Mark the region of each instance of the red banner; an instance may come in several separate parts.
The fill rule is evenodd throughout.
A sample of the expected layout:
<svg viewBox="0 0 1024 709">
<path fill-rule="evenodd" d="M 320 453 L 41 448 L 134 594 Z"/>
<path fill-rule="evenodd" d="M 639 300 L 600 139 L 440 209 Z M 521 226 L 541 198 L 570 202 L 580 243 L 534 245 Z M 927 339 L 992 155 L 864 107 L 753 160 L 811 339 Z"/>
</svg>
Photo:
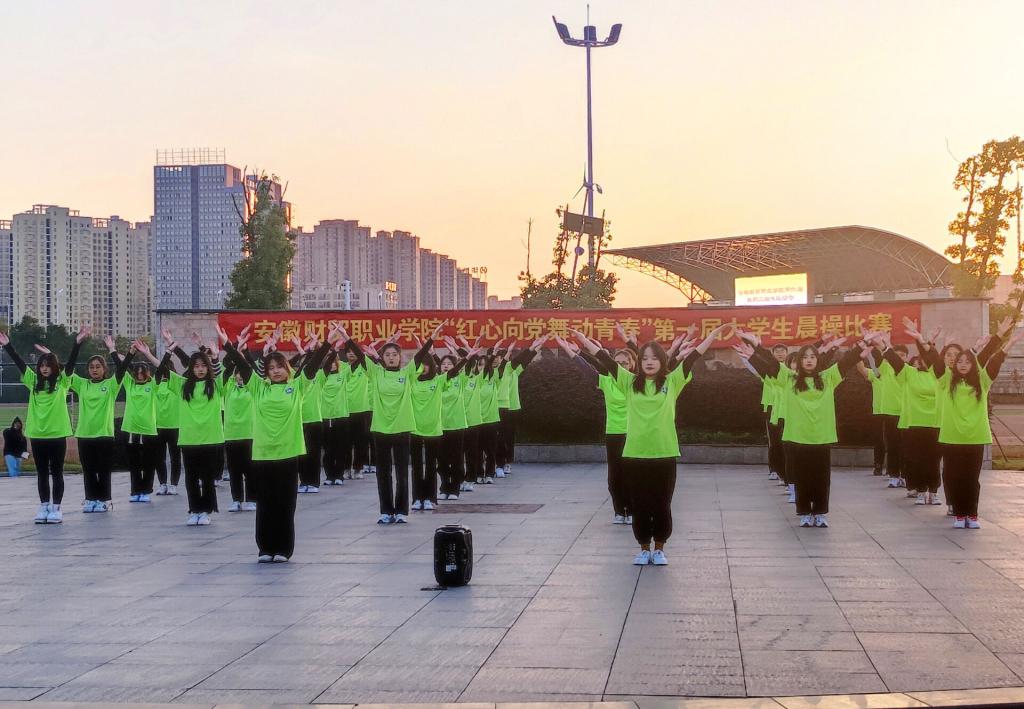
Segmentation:
<svg viewBox="0 0 1024 709">
<path fill-rule="evenodd" d="M 630 333 L 636 333 L 641 343 L 654 339 L 666 345 L 693 324 L 703 336 L 723 323 L 730 323 L 760 335 L 766 344 L 780 343 L 794 345 L 816 341 L 824 334 L 859 335 L 862 327 L 892 333 L 894 342 L 909 343 L 901 324 L 902 317 L 920 321 L 921 303 L 896 301 L 769 307 L 613 309 L 602 311 L 513 310 L 407 311 L 304 311 L 222 312 L 218 314 L 219 325 L 232 337 L 251 323 L 254 343 L 262 341 L 279 327 L 283 330 L 282 350 L 291 346 L 287 341 L 296 336 L 302 338 L 315 334 L 322 339 L 333 323 L 340 322 L 355 341 L 364 343 L 388 338 L 398 331 L 401 335 L 399 342 L 409 348 L 414 347 L 413 336 L 425 339 L 439 323 L 448 320 L 442 334 L 463 337 L 472 342 L 482 335 L 485 343 L 514 337 L 522 345 L 548 333 L 568 338 L 570 329 L 579 330 L 611 347 L 623 345 L 616 334 L 616 322 Z M 727 347 L 737 342 L 733 338 L 714 343 L 714 347 Z"/>
</svg>

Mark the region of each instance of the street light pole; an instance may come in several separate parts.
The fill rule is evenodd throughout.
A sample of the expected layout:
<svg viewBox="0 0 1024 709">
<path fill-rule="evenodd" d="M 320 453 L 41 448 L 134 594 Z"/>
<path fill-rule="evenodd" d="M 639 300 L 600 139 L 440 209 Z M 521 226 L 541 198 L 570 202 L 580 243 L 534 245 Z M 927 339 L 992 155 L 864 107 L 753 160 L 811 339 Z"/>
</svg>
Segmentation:
<svg viewBox="0 0 1024 709">
<path fill-rule="evenodd" d="M 621 23 L 613 24 L 608 37 L 602 41 L 598 41 L 596 27 L 588 24 L 584 28 L 583 39 L 573 39 L 565 23 L 560 23 L 552 16 L 559 37 L 566 45 L 585 48 L 586 70 L 587 128 L 587 173 L 583 187 L 586 191 L 586 215 L 593 219 L 595 210 L 595 189 L 600 190 L 599 186 L 595 184 L 593 172 L 593 138 L 591 60 L 591 49 L 611 46 L 617 43 L 622 29 Z M 594 234 L 588 234 L 588 265 L 592 277 L 596 266 L 595 239 Z"/>
</svg>

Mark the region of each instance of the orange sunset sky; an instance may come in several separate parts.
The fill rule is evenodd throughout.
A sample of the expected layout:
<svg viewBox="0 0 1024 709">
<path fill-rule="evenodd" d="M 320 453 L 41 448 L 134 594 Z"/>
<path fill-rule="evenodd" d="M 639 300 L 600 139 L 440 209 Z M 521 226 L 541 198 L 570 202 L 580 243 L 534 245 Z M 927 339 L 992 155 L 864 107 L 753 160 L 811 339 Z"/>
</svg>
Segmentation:
<svg viewBox="0 0 1024 709">
<path fill-rule="evenodd" d="M 527 219 L 534 218 L 534 272 L 546 267 L 558 222 L 554 209 L 573 197 L 581 181 L 585 158 L 583 52 L 560 44 L 549 17 L 554 13 L 580 35 L 587 5 L 563 0 L 492 2 L 419 1 L 153 2 L 99 0 L 83 3 L 42 0 L 0 4 L 7 65 L 4 109 L 0 115 L 0 154 L 6 179 L 0 195 L 0 219 L 38 203 L 61 204 L 91 215 L 143 220 L 152 213 L 152 164 L 156 147 L 226 147 L 229 163 L 265 168 L 287 180 L 298 223 L 308 228 L 325 218 L 356 218 L 376 229 L 404 229 L 418 233 L 424 246 L 453 255 L 463 266 L 488 265 L 491 292 L 506 298 L 517 291 L 517 273 L 524 268 Z M 603 38 L 613 21 L 625 24 L 619 45 L 594 53 L 596 181 L 605 188 L 596 205 L 609 213 L 616 247 L 812 227 L 861 223 L 898 232 L 940 250 L 950 241 L 945 227 L 960 205 L 950 185 L 957 162 L 991 140 L 1024 131 L 1022 2 L 863 2 L 594 1 L 590 17 Z M 617 306 L 682 305 L 682 296 L 649 277 L 623 272 Z"/>
</svg>

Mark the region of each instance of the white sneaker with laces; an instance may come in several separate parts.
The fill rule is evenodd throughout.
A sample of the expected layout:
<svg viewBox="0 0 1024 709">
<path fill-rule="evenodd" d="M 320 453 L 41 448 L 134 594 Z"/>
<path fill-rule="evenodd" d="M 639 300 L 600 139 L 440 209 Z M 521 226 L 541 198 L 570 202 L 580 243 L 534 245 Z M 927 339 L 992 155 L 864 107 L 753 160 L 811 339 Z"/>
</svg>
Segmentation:
<svg viewBox="0 0 1024 709">
<path fill-rule="evenodd" d="M 203 512 L 198 515 L 198 519 L 197 524 L 200 526 L 207 526 L 211 524 L 211 520 L 208 513 Z"/>
<path fill-rule="evenodd" d="M 46 523 L 51 524 L 60 524 L 63 520 L 63 514 L 61 509 L 61 505 L 54 505 L 50 504 L 46 519 Z"/>
<path fill-rule="evenodd" d="M 434 509 L 434 504 L 429 500 L 424 500 L 422 504 L 422 509 L 425 511 L 430 511 Z"/>
<path fill-rule="evenodd" d="M 448 495 L 447 499 L 450 501 L 455 500 L 459 500 L 459 495 L 454 493 Z"/>
<path fill-rule="evenodd" d="M 334 484 L 333 479 L 329 478 L 328 478 L 323 481 L 322 485 L 325 486 L 333 486 Z"/>
<path fill-rule="evenodd" d="M 273 560 L 273 556 L 268 554 L 260 554 L 257 559 L 258 563 L 271 563 Z"/>
<path fill-rule="evenodd" d="M 800 527 L 810 527 L 813 525 L 812 516 L 810 515 L 804 515 L 800 517 L 799 524 Z"/>
<path fill-rule="evenodd" d="M 924 505 L 928 503 L 926 497 L 926 493 L 917 493 L 916 498 L 915 505 Z"/>
<path fill-rule="evenodd" d="M 892 489 L 898 488 L 898 482 L 896 478 L 890 477 L 887 484 L 887 488 Z"/>
<path fill-rule="evenodd" d="M 503 469 L 502 468 L 498 468 L 497 470 L 496 468 L 495 476 L 498 478 L 503 478 L 505 477 L 505 473 Z"/>
<path fill-rule="evenodd" d="M 494 478 L 492 477 L 485 477 L 483 480 L 484 484 L 494 484 Z"/>
<path fill-rule="evenodd" d="M 333 482 L 334 486 L 343 486 L 344 484 L 344 480 L 340 478 L 336 478 Z"/>
<path fill-rule="evenodd" d="M 82 513 L 91 513 L 95 512 L 95 508 L 96 502 L 91 500 L 86 500 L 83 502 Z"/>
<path fill-rule="evenodd" d="M 814 526 L 820 528 L 828 528 L 827 516 L 823 514 L 818 514 L 820 515 L 815 515 L 814 522 Z"/>
<path fill-rule="evenodd" d="M 165 484 L 160 484 L 156 490 L 155 494 L 159 496 L 163 496 L 168 494 L 168 486 Z"/>
<path fill-rule="evenodd" d="M 976 516 L 972 516 L 967 518 L 966 523 L 966 528 L 975 530 L 982 528 Z"/>
<path fill-rule="evenodd" d="M 625 516 L 616 514 L 613 519 L 613 524 L 618 525 L 625 525 Z"/>
<path fill-rule="evenodd" d="M 447 501 L 450 498 L 449 493 L 441 493 L 439 496 L 439 500 Z"/>
<path fill-rule="evenodd" d="M 246 502 L 242 504 L 242 511 L 252 511 L 252 512 L 256 511 L 257 507 L 255 502 Z"/>
<path fill-rule="evenodd" d="M 953 524 L 953 529 L 966 529 L 966 517 L 956 517 L 956 518 Z"/>
<path fill-rule="evenodd" d="M 929 504 L 932 505 L 941 505 L 943 504 L 937 493 L 931 493 L 931 498 Z"/>
<path fill-rule="evenodd" d="M 668 561 L 666 556 L 662 550 L 654 550 L 651 556 L 651 563 L 654 565 L 660 565 L 658 566 L 668 565 Z"/>
<path fill-rule="evenodd" d="M 177 485 L 169 485 L 167 489 L 167 495 L 175 496 L 178 495 Z"/>
<path fill-rule="evenodd" d="M 385 514 L 381 514 L 378 519 L 377 522 L 378 525 L 387 525 L 392 523 L 391 515 Z"/>
<path fill-rule="evenodd" d="M 228 508 L 228 512 L 241 512 L 241 503 L 237 501 L 233 501 Z"/>
<path fill-rule="evenodd" d="M 191 514 L 188 518 L 186 524 L 188 526 L 197 526 L 199 519 L 199 514 Z"/>
<path fill-rule="evenodd" d="M 151 503 L 151 496 L 148 494 L 141 494 L 139 502 L 142 503 Z"/>
<path fill-rule="evenodd" d="M 637 554 L 636 554 L 633 560 L 633 565 L 638 565 L 642 566 L 647 565 L 651 563 L 651 552 L 647 550 L 642 550 Z"/>
<path fill-rule="evenodd" d="M 134 494 L 135 495 L 130 495 L 129 500 L 130 503 L 136 503 L 140 502 L 140 495 Z"/>
<path fill-rule="evenodd" d="M 35 516 L 33 521 L 37 524 L 43 524 L 47 523 L 48 516 L 50 508 L 50 503 L 41 503 Z"/>
<path fill-rule="evenodd" d="M 100 513 L 107 513 L 111 506 L 108 502 L 100 501 L 94 501 L 94 507 L 93 512 Z"/>
<path fill-rule="evenodd" d="M 394 517 L 394 524 L 407 524 L 407 519 L 406 515 L 402 514 L 395 514 Z"/>
<path fill-rule="evenodd" d="M 422 502 L 418 500 L 414 500 L 411 506 L 413 510 L 422 510 L 423 508 L 423 504 Z"/>
<path fill-rule="evenodd" d="M 788 486 L 788 496 L 787 501 L 790 503 L 795 503 L 796 501 L 795 484 L 791 483 Z"/>
<path fill-rule="evenodd" d="M 273 560 L 274 563 L 287 563 L 289 560 L 289 558 L 283 555 L 274 555 Z"/>
<path fill-rule="evenodd" d="M 307 493 L 314 494 L 319 493 L 319 487 L 317 486 L 308 486 L 306 491 Z"/>
<path fill-rule="evenodd" d="M 306 485 L 299 485 L 297 491 L 299 494 L 303 494 L 308 493 L 309 487 Z"/>
</svg>

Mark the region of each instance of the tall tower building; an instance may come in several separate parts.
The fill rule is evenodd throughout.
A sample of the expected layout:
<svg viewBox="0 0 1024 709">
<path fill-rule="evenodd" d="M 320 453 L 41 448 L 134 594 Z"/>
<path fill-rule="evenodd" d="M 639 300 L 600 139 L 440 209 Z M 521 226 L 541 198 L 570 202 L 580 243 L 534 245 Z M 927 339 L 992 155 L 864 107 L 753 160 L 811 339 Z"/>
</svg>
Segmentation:
<svg viewBox="0 0 1024 709">
<path fill-rule="evenodd" d="M 439 303 L 438 308 L 445 310 L 455 310 L 457 306 L 456 292 L 457 294 L 457 280 L 458 266 L 456 260 L 441 254 L 439 262 Z"/>
<path fill-rule="evenodd" d="M 244 179 L 255 184 L 255 176 L 244 176 L 240 169 L 226 163 L 223 150 L 197 149 L 190 150 L 158 151 L 154 174 L 154 207 L 153 228 L 155 297 L 157 309 L 220 309 L 231 292 L 230 276 L 242 253 L 239 211 L 245 212 L 246 204 Z M 276 200 L 289 207 L 282 199 L 281 185 L 274 181 L 272 188 Z"/>
<path fill-rule="evenodd" d="M 9 325 L 13 323 L 13 234 L 11 220 L 0 220 L 0 320 Z"/>
<path fill-rule="evenodd" d="M 398 309 L 418 309 L 420 293 L 419 276 L 420 271 L 419 238 L 410 233 L 397 230 L 393 232 L 378 231 L 371 244 L 370 282 L 375 283 L 392 282 L 398 284 Z"/>
<path fill-rule="evenodd" d="M 471 276 L 471 308 L 475 310 L 482 310 L 487 308 L 487 294 L 488 290 L 486 281 L 481 280 L 474 276 Z"/>
<path fill-rule="evenodd" d="M 371 240 L 370 227 L 359 225 L 358 220 L 333 219 L 320 221 L 310 233 L 300 233 L 296 240 L 296 256 L 294 261 L 292 279 L 292 294 L 293 308 L 343 308 L 345 301 L 341 286 L 345 281 L 358 285 L 371 283 L 369 264 L 370 256 L 369 244 Z"/>
<path fill-rule="evenodd" d="M 440 263 L 443 256 L 428 249 L 419 249 L 419 275 L 420 291 L 419 308 L 427 310 L 440 309 Z"/>
<path fill-rule="evenodd" d="M 462 310 L 472 309 L 472 277 L 468 269 L 459 268 L 456 274 L 456 308 Z"/>
</svg>

